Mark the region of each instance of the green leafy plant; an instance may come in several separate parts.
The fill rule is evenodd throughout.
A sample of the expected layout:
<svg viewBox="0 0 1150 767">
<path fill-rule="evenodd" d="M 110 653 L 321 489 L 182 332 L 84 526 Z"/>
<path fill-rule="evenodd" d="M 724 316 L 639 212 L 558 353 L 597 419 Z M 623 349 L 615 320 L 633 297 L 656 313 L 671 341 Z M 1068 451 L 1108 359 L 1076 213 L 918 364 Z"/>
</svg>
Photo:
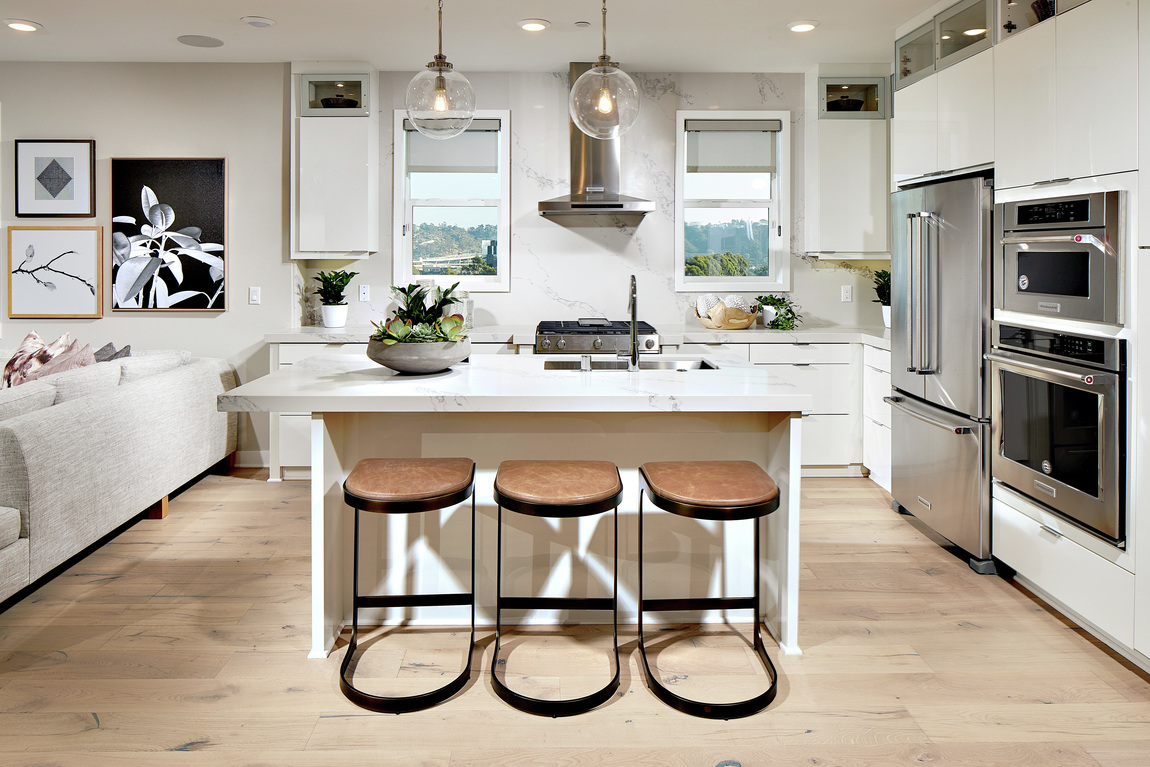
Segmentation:
<svg viewBox="0 0 1150 767">
<path fill-rule="evenodd" d="M 404 288 L 392 286 L 392 293 L 398 304 L 395 314 L 382 324 L 372 323 L 375 329 L 370 338 L 388 345 L 399 343 L 424 343 L 461 341 L 467 338 L 464 316 L 458 314 L 444 315 L 444 308 L 455 301 L 453 294 L 458 282 L 445 291 L 440 288 L 434 290 L 414 283 Z"/>
<path fill-rule="evenodd" d="M 873 279 L 874 288 L 877 298 L 873 301 L 879 303 L 884 306 L 891 306 L 891 274 L 889 270 L 881 270 L 874 270 Z"/>
<path fill-rule="evenodd" d="M 766 323 L 766 327 L 773 329 L 786 330 L 793 330 L 801 321 L 803 316 L 796 311 L 800 306 L 792 301 L 789 297 L 772 294 L 756 297 L 757 307 L 771 307 L 777 311 L 777 316 L 772 320 Z"/>
<path fill-rule="evenodd" d="M 321 271 L 316 275 L 320 287 L 313 293 L 319 296 L 322 304 L 331 306 L 345 304 L 344 292 L 351 279 L 359 274 L 355 272 L 348 272 L 341 270 L 334 270 L 327 273 Z"/>
</svg>

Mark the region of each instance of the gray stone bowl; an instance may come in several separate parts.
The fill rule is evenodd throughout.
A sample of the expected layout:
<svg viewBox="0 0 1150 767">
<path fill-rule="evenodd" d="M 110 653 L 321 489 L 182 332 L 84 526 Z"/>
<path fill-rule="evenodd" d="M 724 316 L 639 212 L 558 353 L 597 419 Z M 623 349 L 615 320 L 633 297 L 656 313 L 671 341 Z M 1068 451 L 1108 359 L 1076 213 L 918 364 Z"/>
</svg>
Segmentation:
<svg viewBox="0 0 1150 767">
<path fill-rule="evenodd" d="M 470 338 L 455 342 L 405 343 L 386 344 L 381 341 L 372 339 L 368 344 L 367 355 L 372 361 L 401 373 L 410 374 L 427 374 L 440 372 L 461 361 L 469 356 L 471 345 Z"/>
</svg>

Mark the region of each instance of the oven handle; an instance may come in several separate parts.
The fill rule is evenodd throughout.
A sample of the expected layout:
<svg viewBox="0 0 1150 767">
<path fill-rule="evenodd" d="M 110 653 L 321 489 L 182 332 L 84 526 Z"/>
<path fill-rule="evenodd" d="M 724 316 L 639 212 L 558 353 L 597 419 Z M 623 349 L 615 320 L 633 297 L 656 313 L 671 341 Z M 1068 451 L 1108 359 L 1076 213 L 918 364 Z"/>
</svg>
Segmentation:
<svg viewBox="0 0 1150 767">
<path fill-rule="evenodd" d="M 1033 243 L 1069 243 L 1088 244 L 1109 255 L 1117 255 L 1109 243 L 1103 241 L 1094 235 L 1084 234 L 1066 234 L 1064 235 L 1052 235 L 1030 236 L 1023 235 L 1013 236 L 1006 236 L 1001 239 L 1002 245 L 1009 245 Z"/>
<path fill-rule="evenodd" d="M 1032 363 L 1021 361 L 1014 357 L 1006 356 L 991 352 L 984 355 L 985 359 L 992 362 L 998 362 L 1026 370 L 1066 379 L 1089 385 L 1094 385 L 1096 376 L 1092 375 L 1084 375 L 1055 369 Z"/>
<path fill-rule="evenodd" d="M 971 434 L 971 428 L 966 426 L 957 426 L 934 419 L 918 411 L 901 404 L 901 398 L 893 397 L 883 397 L 883 401 L 895 408 L 932 426 L 942 429 L 957 435 Z"/>
</svg>

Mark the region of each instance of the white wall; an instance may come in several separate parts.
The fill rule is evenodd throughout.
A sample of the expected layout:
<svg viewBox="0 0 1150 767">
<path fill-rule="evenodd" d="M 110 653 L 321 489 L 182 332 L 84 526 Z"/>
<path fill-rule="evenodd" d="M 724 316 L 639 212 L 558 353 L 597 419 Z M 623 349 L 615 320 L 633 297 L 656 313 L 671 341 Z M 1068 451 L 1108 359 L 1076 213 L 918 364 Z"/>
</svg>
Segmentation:
<svg viewBox="0 0 1150 767">
<path fill-rule="evenodd" d="M 802 74 L 670 74 L 632 73 L 644 96 L 638 124 L 623 137 L 622 192 L 656 201 L 658 208 L 635 225 L 634 220 L 610 222 L 607 216 L 546 218 L 537 215 L 537 201 L 569 192 L 569 119 L 567 115 L 567 73 L 557 73 L 467 73 L 475 89 L 478 109 L 510 109 L 512 126 L 512 192 L 511 293 L 474 293 L 477 322 L 532 325 L 540 319 L 572 319 L 579 316 L 622 317 L 626 311 L 628 275 L 638 275 L 641 317 L 656 326 L 694 322 L 692 310 L 696 294 L 674 292 L 674 181 L 675 111 L 681 109 L 791 110 L 792 118 L 791 248 L 793 255 L 793 296 L 801 305 L 806 324 L 881 325 L 881 312 L 873 298 L 869 276 L 862 269 L 830 263 L 806 263 L 799 255 L 805 252 L 803 207 L 804 81 Z M 380 73 L 381 186 L 381 252 L 367 261 L 308 263 L 307 275 L 338 266 L 359 272 L 350 292 L 349 322 L 361 325 L 390 313 L 392 189 L 392 109 L 402 109 L 410 72 Z M 354 284 L 371 285 L 371 303 L 357 302 Z M 840 285 L 852 285 L 855 298 L 853 303 L 840 303 Z"/>
<path fill-rule="evenodd" d="M 3 225 L 104 226 L 103 318 L 90 320 L 7 320 L 7 291 L 0 299 L 3 310 L 0 347 L 14 348 L 31 329 L 49 340 L 66 331 L 96 349 L 109 341 L 138 349 L 185 348 L 197 355 L 226 357 L 246 381 L 268 372 L 264 333 L 287 326 L 292 315 L 291 275 L 296 268 L 286 260 L 285 117 L 286 65 L 1 63 L 0 69 L 0 221 Z M 109 166 L 112 157 L 227 157 L 228 166 L 227 312 L 217 313 L 111 312 Z M 96 148 L 96 219 L 15 219 L 13 196 L 14 139 L 94 139 Z M 266 416 L 255 416 L 258 420 L 241 419 L 241 451 L 266 450 Z M 262 288 L 262 304 L 247 305 L 247 286 Z"/>
</svg>

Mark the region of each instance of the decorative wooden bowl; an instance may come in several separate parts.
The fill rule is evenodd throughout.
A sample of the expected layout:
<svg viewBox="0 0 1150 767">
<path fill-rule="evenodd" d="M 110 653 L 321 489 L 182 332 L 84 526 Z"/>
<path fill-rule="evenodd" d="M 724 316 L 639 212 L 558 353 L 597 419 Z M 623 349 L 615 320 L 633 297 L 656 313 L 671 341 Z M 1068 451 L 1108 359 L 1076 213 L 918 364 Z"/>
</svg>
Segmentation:
<svg viewBox="0 0 1150 767">
<path fill-rule="evenodd" d="M 720 301 L 709 310 L 710 317 L 702 317 L 695 311 L 697 319 L 705 328 L 720 330 L 739 330 L 748 328 L 754 323 L 757 316 L 757 312 L 748 313 L 733 307 L 729 308 Z"/>
</svg>

